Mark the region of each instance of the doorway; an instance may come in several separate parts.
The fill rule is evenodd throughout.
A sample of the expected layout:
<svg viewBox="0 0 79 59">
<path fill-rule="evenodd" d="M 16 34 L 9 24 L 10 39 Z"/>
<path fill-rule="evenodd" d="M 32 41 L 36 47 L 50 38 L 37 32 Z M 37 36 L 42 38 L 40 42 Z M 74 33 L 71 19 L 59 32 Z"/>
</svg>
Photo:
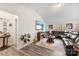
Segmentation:
<svg viewBox="0 0 79 59">
<path fill-rule="evenodd" d="M 18 20 L 18 16 L 8 12 L 0 10 L 0 31 L 2 32 L 6 32 L 10 33 L 10 36 L 8 40 L 8 45 L 11 46 L 12 45 L 17 46 L 17 29 L 18 25 L 17 27 L 18 23 L 17 25 Z M 2 45 L 2 40 L 0 38 L 0 45 Z"/>
</svg>

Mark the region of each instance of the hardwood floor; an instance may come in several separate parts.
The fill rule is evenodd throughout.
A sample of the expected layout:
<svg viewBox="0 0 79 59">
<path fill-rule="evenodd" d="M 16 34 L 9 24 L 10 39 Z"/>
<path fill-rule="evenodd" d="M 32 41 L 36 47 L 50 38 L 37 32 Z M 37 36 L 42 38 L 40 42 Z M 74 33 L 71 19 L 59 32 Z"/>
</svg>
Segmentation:
<svg viewBox="0 0 79 59">
<path fill-rule="evenodd" d="M 25 47 L 20 50 L 16 50 L 14 47 L 10 47 L 2 51 L 0 51 L 0 56 L 51 56 L 52 54 L 50 53 L 54 51 L 43 47 L 42 47 L 35 45 L 33 43 Z"/>
<path fill-rule="evenodd" d="M 26 55 L 21 52 L 22 51 L 17 50 L 13 47 L 10 47 L 2 51 L 0 51 L 0 56 L 23 56 Z"/>
<path fill-rule="evenodd" d="M 31 56 L 51 56 L 53 51 L 54 50 L 50 50 L 50 49 L 39 46 L 35 45 L 32 43 L 33 44 L 26 46 L 28 47 L 25 47 L 22 49 L 21 50 L 26 53 L 30 55 Z"/>
<path fill-rule="evenodd" d="M 55 39 L 53 44 L 48 44 L 44 41 L 47 39 L 43 39 L 42 41 L 37 42 L 37 44 L 33 44 L 33 43 L 21 49 L 23 52 L 28 54 L 32 56 L 66 56 L 65 51 L 63 44 L 61 40 Z"/>
<path fill-rule="evenodd" d="M 50 49 L 51 50 L 53 50 L 53 52 L 51 52 L 53 56 L 66 56 L 66 55 L 63 43 L 62 41 L 58 39 L 54 39 L 54 43 L 49 44 L 45 41 L 48 41 L 45 39 L 47 38 L 43 39 L 35 44 L 38 46 L 39 46 Z"/>
<path fill-rule="evenodd" d="M 51 47 L 47 47 L 47 46 L 41 46 L 41 43 L 39 43 L 39 45 L 33 43 L 23 48 L 20 50 L 15 49 L 14 47 L 10 47 L 2 51 L 0 51 L 0 56 L 65 56 L 65 53 L 63 49 L 63 45 L 61 44 L 61 41 L 55 40 L 54 42 L 55 42 L 54 44 L 48 45 L 48 46 L 51 46 Z M 57 43 L 55 44 L 55 43 Z M 43 42 L 44 43 L 44 42 Z"/>
</svg>

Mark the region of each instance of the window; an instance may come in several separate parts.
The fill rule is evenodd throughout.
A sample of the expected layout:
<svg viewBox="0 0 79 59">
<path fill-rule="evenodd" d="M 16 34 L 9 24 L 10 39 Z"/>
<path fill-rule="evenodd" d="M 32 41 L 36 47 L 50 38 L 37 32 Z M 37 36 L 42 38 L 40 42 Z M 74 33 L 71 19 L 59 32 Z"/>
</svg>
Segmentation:
<svg viewBox="0 0 79 59">
<path fill-rule="evenodd" d="M 36 30 L 39 30 L 43 31 L 44 29 L 44 25 L 42 21 L 38 20 L 36 20 Z"/>
</svg>

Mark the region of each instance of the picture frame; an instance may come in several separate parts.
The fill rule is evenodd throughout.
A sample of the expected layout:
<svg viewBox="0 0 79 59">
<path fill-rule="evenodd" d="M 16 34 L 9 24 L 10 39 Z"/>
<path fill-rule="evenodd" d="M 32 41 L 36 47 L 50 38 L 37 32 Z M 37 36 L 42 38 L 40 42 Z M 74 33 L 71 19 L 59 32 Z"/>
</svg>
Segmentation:
<svg viewBox="0 0 79 59">
<path fill-rule="evenodd" d="M 48 26 L 50 28 L 48 29 L 53 29 L 53 25 L 52 24 Z"/>
<path fill-rule="evenodd" d="M 66 26 L 67 29 L 73 29 L 73 24 L 71 23 L 67 23 Z"/>
</svg>

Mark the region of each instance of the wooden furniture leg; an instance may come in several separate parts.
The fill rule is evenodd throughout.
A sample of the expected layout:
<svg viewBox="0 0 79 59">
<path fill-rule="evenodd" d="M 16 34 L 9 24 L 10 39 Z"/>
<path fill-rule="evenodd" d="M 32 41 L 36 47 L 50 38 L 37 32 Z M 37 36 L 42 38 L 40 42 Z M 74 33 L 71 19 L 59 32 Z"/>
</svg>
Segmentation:
<svg viewBox="0 0 79 59">
<path fill-rule="evenodd" d="M 3 47 L 5 47 L 5 36 L 3 39 Z"/>
<path fill-rule="evenodd" d="M 9 37 L 6 37 L 6 46 L 8 46 L 8 41 Z"/>
</svg>

